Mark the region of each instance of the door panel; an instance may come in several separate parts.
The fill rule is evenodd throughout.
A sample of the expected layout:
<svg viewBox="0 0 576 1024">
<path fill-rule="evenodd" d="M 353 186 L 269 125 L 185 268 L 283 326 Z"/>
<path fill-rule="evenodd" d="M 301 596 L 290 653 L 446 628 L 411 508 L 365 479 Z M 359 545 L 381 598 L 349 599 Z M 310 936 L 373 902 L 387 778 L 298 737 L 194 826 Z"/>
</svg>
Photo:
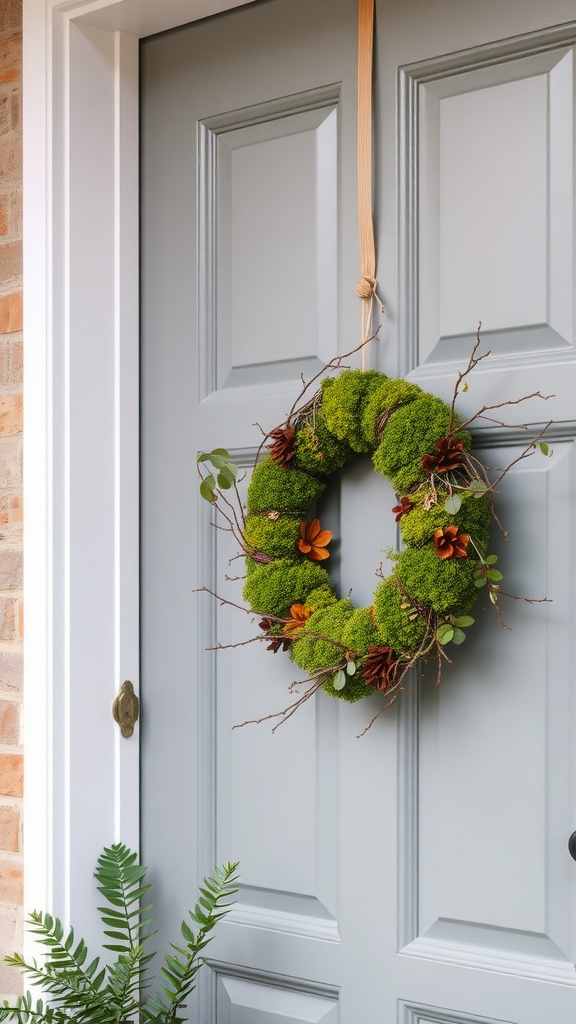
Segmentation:
<svg viewBox="0 0 576 1024">
<path fill-rule="evenodd" d="M 248 473 L 261 440 L 257 422 L 269 428 L 283 419 L 305 377 L 359 341 L 356 199 L 356 0 L 269 0 L 145 41 L 142 47 L 142 407 L 143 849 L 163 906 L 159 927 L 171 933 L 201 874 L 226 858 L 241 858 L 239 901 L 210 949 L 210 968 L 194 1007 L 202 1022 L 338 1021 L 342 1024 L 572 1024 L 576 1017 L 575 922 L 576 869 L 567 852 L 567 838 L 576 826 L 573 752 L 574 394 L 572 134 L 575 25 L 566 25 L 566 4 L 517 2 L 377 1 L 375 100 L 376 206 L 380 288 L 389 310 L 367 362 L 392 375 L 406 375 L 447 400 L 472 348 L 478 319 L 493 357 L 476 372 L 458 408 L 464 413 L 539 390 L 556 395 L 502 413 L 512 422 L 554 420 L 554 456 L 519 462 L 503 484 L 498 508 L 510 537 L 493 534 L 510 593 L 553 598 L 553 604 L 508 603 L 503 630 L 485 609 L 437 688 L 425 672 L 361 740 L 356 739 L 380 705 L 375 697 L 351 706 L 319 694 L 274 734 L 272 723 L 232 728 L 285 707 L 295 667 L 256 644 L 212 650 L 218 644 L 241 644 L 256 632 L 250 617 L 192 591 L 204 585 L 241 604 L 241 568 L 228 536 L 211 525 L 211 510 L 197 499 L 196 450 L 226 446 Z M 360 458 L 333 481 L 321 507 L 322 521 L 336 532 L 329 568 L 341 594 L 351 590 L 354 603 L 369 604 L 383 550 L 397 541 L 391 487 Z M 525 447 L 525 433 L 488 421 L 474 434 L 478 451 L 490 465 L 509 465 Z"/>
</svg>

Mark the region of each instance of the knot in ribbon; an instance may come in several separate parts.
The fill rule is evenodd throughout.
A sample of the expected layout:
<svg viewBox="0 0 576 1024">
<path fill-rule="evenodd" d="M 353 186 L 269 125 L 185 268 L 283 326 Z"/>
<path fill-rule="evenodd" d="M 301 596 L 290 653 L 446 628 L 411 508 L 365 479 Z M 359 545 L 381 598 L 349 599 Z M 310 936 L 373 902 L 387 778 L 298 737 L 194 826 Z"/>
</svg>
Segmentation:
<svg viewBox="0 0 576 1024">
<path fill-rule="evenodd" d="M 374 278 L 364 275 L 358 279 L 356 286 L 356 294 L 362 299 L 371 299 L 376 296 L 377 282 Z"/>
</svg>

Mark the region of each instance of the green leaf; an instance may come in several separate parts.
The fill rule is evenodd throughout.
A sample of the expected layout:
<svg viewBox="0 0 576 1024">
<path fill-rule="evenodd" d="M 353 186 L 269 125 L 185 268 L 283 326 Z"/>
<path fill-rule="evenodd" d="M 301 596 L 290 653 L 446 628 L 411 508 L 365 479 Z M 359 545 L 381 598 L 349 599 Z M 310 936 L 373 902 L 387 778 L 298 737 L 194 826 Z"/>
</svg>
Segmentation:
<svg viewBox="0 0 576 1024">
<path fill-rule="evenodd" d="M 451 515 L 455 515 L 459 510 L 462 503 L 461 499 L 459 495 L 453 494 L 446 499 L 444 507 L 447 512 Z"/>
<path fill-rule="evenodd" d="M 353 676 L 356 672 L 356 665 L 354 661 L 348 661 L 346 668 L 346 671 L 349 676 Z"/>
<path fill-rule="evenodd" d="M 217 448 L 212 450 L 209 454 L 211 456 L 219 456 L 227 460 L 231 459 L 230 458 L 230 453 L 226 450 L 222 448 Z"/>
<path fill-rule="evenodd" d="M 553 455 L 553 449 L 545 442 L 539 442 L 539 448 L 543 455 L 550 457 Z"/>
<path fill-rule="evenodd" d="M 335 675 L 333 681 L 333 688 L 337 691 L 341 691 L 344 687 L 346 683 L 346 675 L 344 671 L 340 669 Z"/>
<path fill-rule="evenodd" d="M 503 574 L 499 570 L 493 569 L 489 569 L 486 575 L 489 580 L 493 582 L 497 582 L 503 579 Z"/>
<path fill-rule="evenodd" d="M 480 589 L 481 588 L 487 585 L 487 579 L 485 575 L 483 575 L 480 577 L 475 579 L 475 586 Z"/>
<path fill-rule="evenodd" d="M 475 479 L 469 484 L 469 489 L 474 495 L 476 497 L 482 496 L 488 489 L 486 484 L 484 481 Z"/>
<path fill-rule="evenodd" d="M 215 478 L 211 475 L 202 480 L 199 488 L 201 496 L 210 503 L 214 503 L 217 497 L 214 490 L 215 486 Z"/>
<path fill-rule="evenodd" d="M 498 560 L 498 556 L 494 554 L 490 555 L 488 555 L 485 560 L 486 564 L 490 565 L 494 565 Z"/>
<path fill-rule="evenodd" d="M 472 625 L 475 623 L 475 619 L 471 616 L 467 615 L 463 615 L 456 618 L 453 624 L 457 627 L 467 627 Z"/>
<path fill-rule="evenodd" d="M 436 636 L 438 642 L 444 645 L 450 642 L 453 638 L 455 631 L 454 627 L 448 623 L 444 623 L 437 629 Z"/>
<path fill-rule="evenodd" d="M 460 629 L 456 627 L 453 633 L 452 642 L 457 645 L 463 643 L 466 638 L 466 634 Z"/>
<path fill-rule="evenodd" d="M 234 478 L 227 472 L 226 468 L 222 468 L 218 475 L 218 486 L 222 489 L 230 489 L 234 484 Z"/>
</svg>

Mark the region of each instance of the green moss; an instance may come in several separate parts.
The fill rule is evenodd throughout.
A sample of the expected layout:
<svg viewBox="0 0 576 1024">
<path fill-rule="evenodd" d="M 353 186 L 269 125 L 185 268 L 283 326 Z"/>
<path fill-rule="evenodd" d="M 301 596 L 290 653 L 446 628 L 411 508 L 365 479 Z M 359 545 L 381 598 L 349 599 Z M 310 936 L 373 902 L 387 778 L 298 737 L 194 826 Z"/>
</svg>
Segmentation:
<svg viewBox="0 0 576 1024">
<path fill-rule="evenodd" d="M 362 417 L 365 406 L 374 390 L 382 384 L 384 376 L 377 371 L 345 370 L 331 382 L 331 386 L 323 387 L 322 407 L 329 431 L 342 441 L 346 441 L 355 452 L 368 452 L 371 446 L 367 441 L 362 430 Z"/>
<path fill-rule="evenodd" d="M 395 410 L 419 398 L 423 393 L 421 388 L 401 378 L 392 379 L 384 378 L 380 384 L 371 393 L 365 405 L 362 420 L 362 432 L 370 449 L 374 449 L 377 443 L 377 432 L 379 419 L 384 412 Z"/>
<path fill-rule="evenodd" d="M 343 660 L 345 652 L 342 646 L 342 636 L 346 625 L 353 613 L 352 604 L 347 598 L 320 609 L 311 616 L 306 625 L 298 633 L 291 650 L 291 659 L 311 677 L 319 671 L 339 665 Z M 326 681 L 323 688 L 328 694 L 351 702 L 370 695 L 372 691 L 362 682 L 352 677 L 348 677 L 343 691 L 335 691 L 331 680 Z"/>
<path fill-rule="evenodd" d="M 369 605 L 355 610 L 345 626 L 342 636 L 342 641 L 346 647 L 360 657 L 366 655 L 370 646 L 379 646 L 382 642 L 372 618 L 372 609 Z"/>
<path fill-rule="evenodd" d="M 315 589 L 306 595 L 304 603 L 315 611 L 336 603 L 338 599 L 335 594 L 331 586 L 326 584 Z"/>
<path fill-rule="evenodd" d="M 274 558 L 283 557 L 294 559 L 300 558 L 297 544 L 300 534 L 299 526 L 300 518 L 295 519 L 290 517 L 282 516 L 276 520 L 270 520 L 266 516 L 249 514 L 246 518 L 244 534 L 246 540 L 251 549 L 255 551 L 260 551 Z"/>
<path fill-rule="evenodd" d="M 321 404 L 315 415 L 298 427 L 296 441 L 296 450 L 295 461 L 297 467 L 317 474 L 326 475 L 340 469 L 348 462 L 352 455 L 351 447 L 345 441 L 339 440 L 328 430 Z"/>
<path fill-rule="evenodd" d="M 396 653 L 415 653 L 419 648 L 426 633 L 427 626 L 425 621 L 420 615 L 413 621 L 409 621 L 410 609 L 401 608 L 406 603 L 406 599 L 396 584 L 394 577 L 389 577 L 377 586 L 374 596 L 374 615 L 380 636 L 378 645 L 391 647 Z"/>
<path fill-rule="evenodd" d="M 352 676 L 347 676 L 346 683 L 342 690 L 336 691 L 334 688 L 332 679 L 327 680 L 323 686 L 324 691 L 330 696 L 337 697 L 350 703 L 353 703 L 359 700 L 373 695 L 376 689 L 371 686 L 367 686 L 359 674 Z"/>
<path fill-rule="evenodd" d="M 247 562 L 247 576 L 242 597 L 252 610 L 258 613 L 281 617 L 288 617 L 291 604 L 304 603 L 308 594 L 317 588 L 331 584 L 327 572 L 317 564 L 307 560 L 298 563 L 282 558 L 265 565 L 257 564 L 251 566 L 249 558 Z"/>
<path fill-rule="evenodd" d="M 424 606 L 432 608 L 438 612 L 450 611 L 458 615 L 468 613 L 474 604 L 479 593 L 474 582 L 474 575 L 479 565 L 478 561 L 470 557 L 463 559 L 440 559 L 434 547 L 431 543 L 421 550 L 409 549 L 403 551 L 396 567 L 397 575 L 410 598 Z"/>
<path fill-rule="evenodd" d="M 396 492 L 401 495 L 406 494 L 410 488 L 424 479 L 422 460 L 425 455 L 434 451 L 436 442 L 447 434 L 450 422 L 450 409 L 445 403 L 435 396 L 423 393 L 422 397 L 395 411 L 388 421 L 380 444 L 374 453 L 373 460 L 376 469 L 392 482 Z M 463 431 L 462 436 L 469 443 L 469 435 Z"/>
<path fill-rule="evenodd" d="M 343 659 L 345 653 L 342 643 L 342 633 L 345 624 L 352 614 L 353 608 L 348 598 L 317 610 L 309 619 L 304 627 L 297 633 L 291 649 L 291 658 L 311 676 L 320 670 L 338 665 Z"/>
<path fill-rule="evenodd" d="M 457 525 L 462 533 L 470 535 L 482 553 L 486 553 L 488 543 L 491 514 L 490 504 L 487 497 L 478 498 L 465 493 L 458 492 L 463 500 L 457 515 L 450 515 L 444 508 L 444 499 L 441 495 L 439 504 L 429 509 L 425 509 L 420 498 L 415 496 L 416 505 L 412 511 L 402 517 L 400 524 L 402 536 L 405 543 L 415 547 L 431 540 L 435 530 L 451 524 Z"/>
<path fill-rule="evenodd" d="M 268 456 L 255 467 L 249 484 L 246 503 L 248 511 L 252 513 L 273 510 L 291 513 L 295 516 L 304 516 L 313 500 L 320 496 L 325 487 L 325 482 L 314 478 L 293 468 L 284 468 Z"/>
</svg>

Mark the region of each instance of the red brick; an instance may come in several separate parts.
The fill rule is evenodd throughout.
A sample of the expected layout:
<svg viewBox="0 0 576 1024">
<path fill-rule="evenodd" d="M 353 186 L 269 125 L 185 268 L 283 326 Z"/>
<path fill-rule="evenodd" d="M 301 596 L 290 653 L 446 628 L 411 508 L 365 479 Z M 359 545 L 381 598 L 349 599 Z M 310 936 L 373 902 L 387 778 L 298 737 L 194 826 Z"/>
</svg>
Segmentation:
<svg viewBox="0 0 576 1024">
<path fill-rule="evenodd" d="M 7 281 L 12 279 L 21 278 L 22 272 L 22 242 L 19 240 L 0 245 L 0 279 Z"/>
<path fill-rule="evenodd" d="M 22 433 L 22 395 L 18 394 L 10 395 L 0 396 L 0 437 L 14 436 Z"/>
<path fill-rule="evenodd" d="M 10 745 L 18 745 L 20 741 L 20 706 L 13 702 L 0 700 L 0 743 Z"/>
<path fill-rule="evenodd" d="M 10 343 L 9 339 L 0 335 L 0 387 L 8 385 L 9 375 L 10 351 Z"/>
<path fill-rule="evenodd" d="M 0 591 L 20 590 L 22 587 L 22 548 L 0 547 Z"/>
<path fill-rule="evenodd" d="M 21 904 L 23 897 L 23 875 L 22 866 L 14 860 L 6 857 L 0 857 L 0 899 L 13 904 Z"/>
<path fill-rule="evenodd" d="M 16 144 L 14 139 L 4 139 L 0 145 L 0 184 L 4 185 L 11 184 L 17 188 L 21 188 L 22 170 L 22 148 L 20 144 Z"/>
<path fill-rule="evenodd" d="M 20 813 L 18 808 L 11 806 L 0 806 L 0 850 L 16 853 L 20 851 Z"/>
<path fill-rule="evenodd" d="M 18 627 L 19 601 L 14 598 L 0 595 L 0 641 L 6 642 L 18 639 Z"/>
<path fill-rule="evenodd" d="M 20 30 L 22 23 L 22 0 L 3 0 L 0 4 L 0 30 L 6 31 L 11 30 Z"/>
<path fill-rule="evenodd" d="M 23 302 L 22 291 L 20 290 L 0 297 L 0 334 L 4 334 L 22 331 L 23 321 Z M 0 245 L 0 259 L 1 257 L 2 248 Z"/>
<path fill-rule="evenodd" d="M 0 650 L 0 688 L 5 691 L 11 691 L 15 693 L 21 692 L 22 688 L 23 658 L 21 653 L 17 651 L 12 651 Z"/>
<path fill-rule="evenodd" d="M 7 796 L 21 797 L 23 794 L 23 758 L 21 754 L 14 754 L 0 753 L 0 795 Z M 8 898 L 0 896 L 0 898 Z"/>
<path fill-rule="evenodd" d="M 0 488 L 21 490 L 22 482 L 22 444 L 20 436 L 3 438 L 0 442 Z M 4 588 L 0 584 L 0 590 Z"/>
<path fill-rule="evenodd" d="M 22 237 L 22 207 L 23 203 L 21 190 L 10 195 L 10 208 L 8 221 L 9 233 L 12 237 Z"/>
<path fill-rule="evenodd" d="M 11 71 L 15 72 L 14 78 L 21 75 L 22 63 L 22 38 L 21 33 L 16 32 L 0 40 L 0 74 L 7 73 Z"/>
<path fill-rule="evenodd" d="M 22 384 L 23 378 L 23 342 L 21 337 L 11 339 L 8 357 L 8 376 L 11 384 Z"/>
</svg>

